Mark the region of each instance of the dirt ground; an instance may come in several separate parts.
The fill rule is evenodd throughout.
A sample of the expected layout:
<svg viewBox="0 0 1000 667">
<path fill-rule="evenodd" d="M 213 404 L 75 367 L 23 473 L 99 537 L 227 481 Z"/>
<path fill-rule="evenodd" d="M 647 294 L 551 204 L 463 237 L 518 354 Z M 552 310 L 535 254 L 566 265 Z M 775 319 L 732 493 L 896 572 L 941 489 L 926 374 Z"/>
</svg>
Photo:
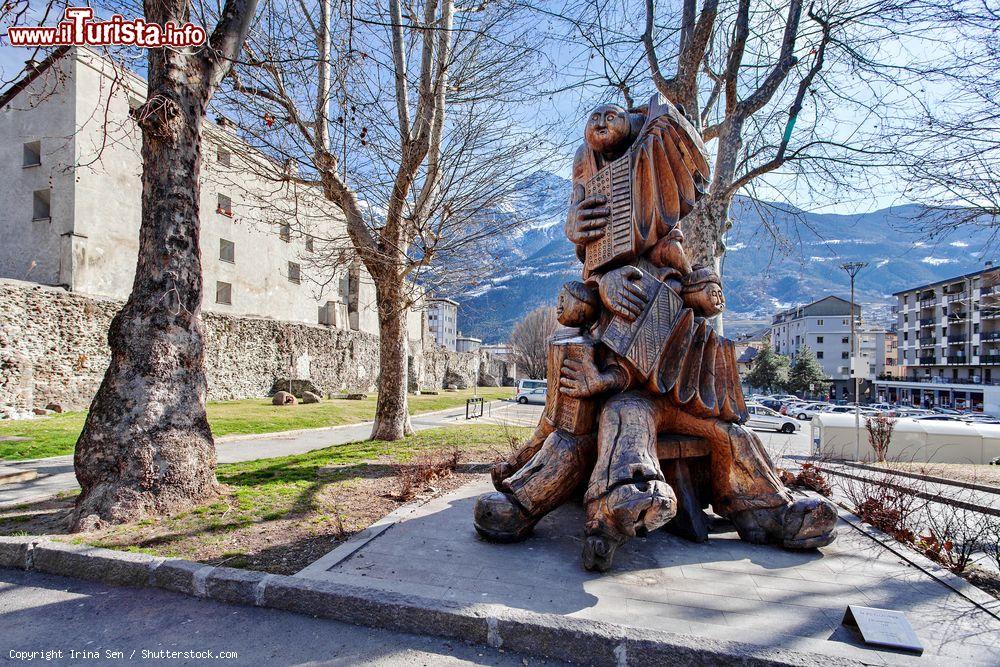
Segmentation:
<svg viewBox="0 0 1000 667">
<path fill-rule="evenodd" d="M 986 465 L 951 463 L 894 462 L 875 464 L 908 472 L 959 481 L 1000 488 L 1000 465 Z"/>
<path fill-rule="evenodd" d="M 48 535 L 62 540 L 192 560 L 209 564 L 250 569 L 277 574 L 294 574 L 330 551 L 344 541 L 406 503 L 398 497 L 398 483 L 394 475 L 358 479 L 328 486 L 321 491 L 323 504 L 335 506 L 338 514 L 316 512 L 263 519 L 238 525 L 207 523 L 193 519 L 148 520 L 135 524 L 101 531 L 67 534 L 66 527 L 74 498 L 52 500 L 0 513 L 0 534 Z M 485 465 L 466 466 L 417 490 L 410 503 L 422 503 L 485 475 Z M 224 503 L 234 507 L 237 501 L 231 489 L 224 487 L 224 495 L 215 504 Z"/>
</svg>

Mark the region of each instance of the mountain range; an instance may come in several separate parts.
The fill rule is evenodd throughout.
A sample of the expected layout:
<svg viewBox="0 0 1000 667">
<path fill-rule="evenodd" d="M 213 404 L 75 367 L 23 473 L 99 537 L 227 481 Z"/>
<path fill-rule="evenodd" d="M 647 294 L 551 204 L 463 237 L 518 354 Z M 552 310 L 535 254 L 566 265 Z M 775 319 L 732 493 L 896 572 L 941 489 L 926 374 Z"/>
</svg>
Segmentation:
<svg viewBox="0 0 1000 667">
<path fill-rule="evenodd" d="M 726 330 L 729 335 L 765 327 L 775 311 L 834 294 L 849 298 L 849 279 L 839 265 L 847 261 L 867 261 L 870 265 L 859 273 L 856 283 L 857 297 L 867 321 L 889 322 L 891 305 L 895 305 L 894 292 L 982 269 L 990 230 L 965 229 L 959 234 L 927 238 L 928 209 L 915 205 L 896 206 L 867 213 L 846 215 L 808 212 L 787 204 L 778 204 L 740 197 L 735 200 L 731 210 L 734 226 L 726 238 L 727 249 L 722 270 L 727 301 Z M 514 324 L 536 306 L 553 304 L 561 284 L 580 277 L 580 263 L 563 230 L 571 182 L 555 173 L 540 171 L 523 180 L 510 200 L 496 214 L 518 218 L 518 233 L 505 240 L 502 260 L 491 277 L 453 296 L 461 303 L 458 321 L 461 332 L 490 342 L 505 342 Z"/>
</svg>

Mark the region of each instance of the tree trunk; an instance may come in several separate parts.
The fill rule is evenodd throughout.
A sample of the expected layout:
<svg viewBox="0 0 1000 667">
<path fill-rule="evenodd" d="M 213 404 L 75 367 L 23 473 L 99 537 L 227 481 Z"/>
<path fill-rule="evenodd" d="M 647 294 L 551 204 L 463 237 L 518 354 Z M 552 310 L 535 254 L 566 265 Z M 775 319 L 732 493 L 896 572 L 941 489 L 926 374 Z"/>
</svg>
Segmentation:
<svg viewBox="0 0 1000 667">
<path fill-rule="evenodd" d="M 377 277 L 373 275 L 379 312 L 380 336 L 380 368 L 376 414 L 371 439 L 390 441 L 398 440 L 413 432 L 408 409 L 407 388 L 408 358 L 407 309 L 401 306 L 405 302 L 403 279 L 397 276 Z"/>
<path fill-rule="evenodd" d="M 729 215 L 731 198 L 717 198 L 710 194 L 697 203 L 691 212 L 681 220 L 681 224 L 685 239 L 684 243 L 685 249 L 692 266 L 699 265 L 712 267 L 723 280 L 722 260 L 725 250 L 723 239 L 730 226 Z M 722 315 L 720 313 L 711 320 L 717 334 L 723 335 Z"/>
<path fill-rule="evenodd" d="M 201 125 L 209 90 L 196 66 L 177 53 L 164 49 L 150 52 L 149 101 L 136 114 L 143 128 L 142 216 L 136 273 L 131 295 L 122 310 L 114 317 L 109 332 L 111 361 L 76 446 L 74 461 L 76 476 L 82 488 L 71 522 L 72 530 L 89 530 L 108 523 L 131 522 L 147 515 L 174 513 L 216 493 L 214 442 L 205 412 L 206 382 L 203 366 L 203 341 L 200 317 L 203 284 L 200 259 L 199 176 L 201 157 Z"/>
</svg>

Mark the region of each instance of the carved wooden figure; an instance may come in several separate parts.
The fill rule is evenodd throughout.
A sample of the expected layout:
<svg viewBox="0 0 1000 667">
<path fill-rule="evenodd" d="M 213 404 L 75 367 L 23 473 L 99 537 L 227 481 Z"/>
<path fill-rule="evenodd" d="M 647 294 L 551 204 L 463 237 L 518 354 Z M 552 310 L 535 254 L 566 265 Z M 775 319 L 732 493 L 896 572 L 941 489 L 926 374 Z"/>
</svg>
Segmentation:
<svg viewBox="0 0 1000 667">
<path fill-rule="evenodd" d="M 534 435 L 518 452 L 492 469 L 495 491 L 476 499 L 475 528 L 486 540 L 509 541 L 524 539 L 543 516 L 582 492 L 586 511 L 583 563 L 589 569 L 608 570 L 617 547 L 631 537 L 663 527 L 698 542 L 708 537 L 706 507 L 731 520 L 742 539 L 756 543 L 771 542 L 793 549 L 817 548 L 834 541 L 836 512 L 828 500 L 792 498 L 781 483 L 759 438 L 742 424 L 747 418 L 732 342 L 718 335 L 709 321 L 726 307 L 720 278 L 710 267 L 692 267 L 685 256 L 679 222 L 697 203 L 709 183 L 708 163 L 700 136 L 675 107 L 654 97 L 648 105 L 632 113 L 613 105 L 598 106 L 589 117 L 573 166 L 573 192 L 565 230 L 583 265 L 583 282 L 567 282 L 558 298 L 557 315 L 564 328 L 549 341 L 547 404 Z"/>
</svg>

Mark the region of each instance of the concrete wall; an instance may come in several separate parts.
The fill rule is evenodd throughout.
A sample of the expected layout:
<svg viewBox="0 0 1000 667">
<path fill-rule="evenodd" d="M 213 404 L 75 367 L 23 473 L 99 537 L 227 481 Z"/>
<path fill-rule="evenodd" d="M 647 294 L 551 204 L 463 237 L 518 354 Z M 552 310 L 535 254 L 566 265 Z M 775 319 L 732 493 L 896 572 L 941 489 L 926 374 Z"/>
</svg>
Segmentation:
<svg viewBox="0 0 1000 667">
<path fill-rule="evenodd" d="M 57 288 L 17 281 L 0 280 L 0 405 L 22 411 L 55 402 L 70 410 L 88 407 L 110 360 L 105 336 L 111 319 L 123 303 L 117 300 L 94 298 Z M 205 360 L 210 400 L 225 400 L 266 396 L 276 379 L 310 379 L 325 393 L 347 390 L 375 391 L 378 378 L 378 339 L 376 335 L 322 326 L 204 312 L 202 316 L 206 343 Z M 490 378 L 503 379 L 504 363 L 480 353 L 457 354 L 419 340 L 412 340 L 415 381 L 418 389 L 439 389 L 461 377 L 467 385 Z"/>
</svg>

